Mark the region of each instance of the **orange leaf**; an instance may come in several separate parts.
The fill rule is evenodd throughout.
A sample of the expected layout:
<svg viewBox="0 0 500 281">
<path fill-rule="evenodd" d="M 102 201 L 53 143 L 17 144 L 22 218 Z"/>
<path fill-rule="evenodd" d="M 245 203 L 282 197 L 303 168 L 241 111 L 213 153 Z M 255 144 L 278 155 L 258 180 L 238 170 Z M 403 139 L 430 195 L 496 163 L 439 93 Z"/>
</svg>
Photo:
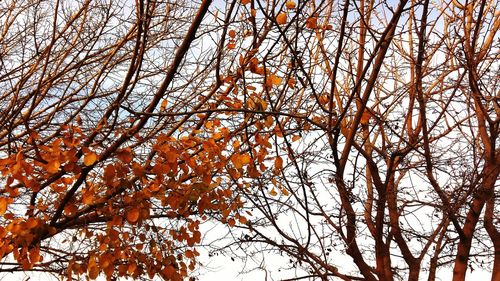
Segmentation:
<svg viewBox="0 0 500 281">
<path fill-rule="evenodd" d="M 365 110 L 362 115 L 360 122 L 362 125 L 366 125 L 368 124 L 370 119 L 372 116 L 372 114 L 367 110 Z"/>
<path fill-rule="evenodd" d="M 235 30 L 230 30 L 228 33 L 228 34 L 231 38 L 235 38 L 236 37 L 236 33 Z"/>
<path fill-rule="evenodd" d="M 274 188 L 269 192 L 269 195 L 273 196 L 277 196 L 277 194 L 278 194 Z"/>
<path fill-rule="evenodd" d="M 286 24 L 287 22 L 287 14 L 283 12 L 279 13 L 276 17 L 276 22 L 280 25 Z"/>
<path fill-rule="evenodd" d="M 94 201 L 94 196 L 93 192 L 89 191 L 87 191 L 83 193 L 82 198 L 82 203 L 83 203 L 87 205 L 91 205 Z"/>
<path fill-rule="evenodd" d="M 247 224 L 248 221 L 246 217 L 242 216 L 239 217 L 239 222 L 242 224 Z"/>
<path fill-rule="evenodd" d="M 160 107 L 160 111 L 164 111 L 168 103 L 167 99 L 163 99 L 163 100 Z"/>
<path fill-rule="evenodd" d="M 117 151 L 117 158 L 119 159 L 123 162 L 128 164 L 129 163 L 133 160 L 133 155 L 130 147 L 126 147 L 128 148 L 121 149 Z"/>
<path fill-rule="evenodd" d="M 239 154 L 236 154 L 232 156 L 231 159 L 232 162 L 235 167 L 235 168 L 240 169 L 243 167 L 243 163 Z"/>
<path fill-rule="evenodd" d="M 97 155 L 96 153 L 92 151 L 88 151 L 84 156 L 84 164 L 87 166 L 93 165 L 97 160 Z"/>
<path fill-rule="evenodd" d="M 284 196 L 288 196 L 289 194 L 288 190 L 284 187 L 281 188 L 282 193 Z"/>
<path fill-rule="evenodd" d="M 287 1 L 286 4 L 286 8 L 289 9 L 295 9 L 296 7 L 296 3 L 294 1 L 290 0 L 291 1 Z"/>
<path fill-rule="evenodd" d="M 251 159 L 249 155 L 248 154 L 244 154 L 240 156 L 241 160 L 244 166 L 245 165 L 246 165 L 250 163 Z"/>
<path fill-rule="evenodd" d="M 283 159 L 279 156 L 277 156 L 275 160 L 275 169 L 277 170 L 281 170 L 283 166 Z"/>
<path fill-rule="evenodd" d="M 311 17 L 307 19 L 306 23 L 306 27 L 312 29 L 318 28 L 317 27 L 317 18 L 315 17 Z"/>
<path fill-rule="evenodd" d="M 61 164 L 60 163 L 57 159 L 52 159 L 54 160 L 49 161 L 46 166 L 46 169 L 48 173 L 56 173 L 58 171 Z"/>
<path fill-rule="evenodd" d="M 127 221 L 132 224 L 136 223 L 138 220 L 140 215 L 140 211 L 138 207 L 135 207 L 127 212 L 126 217 Z"/>
<path fill-rule="evenodd" d="M 89 265 L 88 271 L 88 275 L 90 279 L 96 279 L 98 277 L 99 273 L 99 267 L 98 269 L 97 265 L 91 265 L 90 267 Z"/>
<path fill-rule="evenodd" d="M 9 202 L 10 204 L 11 199 L 9 198 L 4 197 L 0 197 L 0 215 L 2 215 L 6 212 Z"/>
<path fill-rule="evenodd" d="M 241 4 L 246 5 L 252 2 L 250 1 L 252 0 L 240 0 Z"/>
<path fill-rule="evenodd" d="M 269 74 L 267 77 L 266 82 L 266 86 L 269 88 L 273 86 L 279 86 L 281 84 L 282 80 L 283 79 L 273 74 Z"/>
</svg>

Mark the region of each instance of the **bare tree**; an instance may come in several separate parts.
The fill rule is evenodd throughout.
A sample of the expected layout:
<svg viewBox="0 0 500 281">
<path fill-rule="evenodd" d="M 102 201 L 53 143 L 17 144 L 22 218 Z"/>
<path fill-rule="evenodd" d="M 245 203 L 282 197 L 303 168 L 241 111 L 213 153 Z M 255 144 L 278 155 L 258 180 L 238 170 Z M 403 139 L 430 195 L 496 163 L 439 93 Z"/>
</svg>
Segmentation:
<svg viewBox="0 0 500 281">
<path fill-rule="evenodd" d="M 71 278 L 104 274 L 109 280 L 118 277 L 183 279 L 195 268 L 198 244 L 202 242 L 201 223 L 224 223 L 230 234 L 225 241 L 202 241 L 212 251 L 230 254 L 268 271 L 257 254 L 273 253 L 284 256 L 283 274 L 292 274 L 291 279 L 392 280 L 436 280 L 439 268 L 453 268 L 453 280 L 465 280 L 467 269 L 484 268 L 492 271 L 492 280 L 499 279 L 498 186 L 500 151 L 495 145 L 499 138 L 499 40 L 500 17 L 498 1 L 374 1 L 259 1 L 255 0 L 213 1 L 74 1 L 38 0 L 21 3 L 12 0 L 0 4 L 0 88 L 0 161 L 1 181 L 0 271 L 44 271 Z"/>
</svg>

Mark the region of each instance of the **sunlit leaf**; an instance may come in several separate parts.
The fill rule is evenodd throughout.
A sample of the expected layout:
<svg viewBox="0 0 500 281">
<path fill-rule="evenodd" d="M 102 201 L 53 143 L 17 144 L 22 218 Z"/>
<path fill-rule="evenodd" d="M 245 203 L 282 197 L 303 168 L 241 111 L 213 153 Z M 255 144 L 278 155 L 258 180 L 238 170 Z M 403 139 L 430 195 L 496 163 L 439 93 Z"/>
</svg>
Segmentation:
<svg viewBox="0 0 500 281">
<path fill-rule="evenodd" d="M 51 160 L 47 163 L 46 168 L 47 172 L 51 173 L 55 173 L 58 172 L 59 168 L 61 165 L 61 163 L 56 159 L 52 159 L 54 160 Z"/>
<path fill-rule="evenodd" d="M 287 14 L 283 12 L 279 13 L 276 17 L 276 22 L 280 25 L 286 24 L 287 22 Z"/>
<path fill-rule="evenodd" d="M 84 163 L 86 166 L 90 166 L 94 164 L 97 160 L 97 158 L 98 158 L 96 153 L 92 151 L 88 151 L 88 152 L 84 154 Z"/>
<path fill-rule="evenodd" d="M 272 188 L 272 189 L 269 193 L 269 195 L 273 196 L 277 196 L 278 194 L 276 190 L 274 189 L 276 188 Z"/>
<path fill-rule="evenodd" d="M 286 8 L 289 9 L 295 9 L 296 7 L 296 3 L 292 0 L 290 0 L 286 2 Z"/>
</svg>

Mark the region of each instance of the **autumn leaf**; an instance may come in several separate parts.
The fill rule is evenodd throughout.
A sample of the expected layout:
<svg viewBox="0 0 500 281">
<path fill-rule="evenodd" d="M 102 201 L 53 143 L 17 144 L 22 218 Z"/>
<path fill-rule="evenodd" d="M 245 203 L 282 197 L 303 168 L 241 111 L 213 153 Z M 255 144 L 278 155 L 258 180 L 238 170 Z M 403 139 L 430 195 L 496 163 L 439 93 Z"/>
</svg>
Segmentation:
<svg viewBox="0 0 500 281">
<path fill-rule="evenodd" d="M 241 224 L 247 224 L 248 221 L 246 217 L 244 216 L 239 216 L 239 217 L 238 219 Z"/>
<path fill-rule="evenodd" d="M 266 86 L 267 88 L 271 88 L 273 86 L 279 86 L 281 84 L 282 80 L 283 79 L 279 77 L 274 74 L 268 74 L 266 78 Z"/>
<path fill-rule="evenodd" d="M 289 196 L 289 192 L 288 191 L 285 187 L 281 187 L 281 191 L 284 196 Z"/>
<path fill-rule="evenodd" d="M 252 0 L 240 0 L 240 3 L 244 5 L 246 5 L 252 2 L 250 1 Z"/>
<path fill-rule="evenodd" d="M 90 166 L 94 164 L 97 160 L 97 158 L 98 158 L 96 153 L 92 151 L 88 150 L 87 149 L 87 153 L 84 153 L 84 163 L 86 166 Z"/>
<path fill-rule="evenodd" d="M 231 160 L 236 169 L 240 169 L 244 166 L 249 164 L 251 160 L 250 156 L 247 154 L 234 154 L 231 158 Z"/>
<path fill-rule="evenodd" d="M 165 110 L 168 103 L 168 100 L 167 99 L 163 99 L 163 100 L 160 107 L 160 111 L 164 111 Z"/>
<path fill-rule="evenodd" d="M 88 275 L 90 279 L 96 279 L 98 277 L 99 273 L 99 269 L 97 265 L 93 264 L 94 265 L 90 265 L 88 269 Z"/>
<path fill-rule="evenodd" d="M 274 187 L 273 189 L 272 187 L 272 189 L 269 193 L 269 195 L 273 196 L 277 196 L 278 193 L 277 192 Z"/>
<path fill-rule="evenodd" d="M 312 29 L 313 29 L 317 28 L 318 24 L 317 23 L 317 18 L 313 16 L 313 17 L 308 18 L 306 22 L 306 27 Z"/>
<path fill-rule="evenodd" d="M 128 148 L 121 149 L 117 151 L 117 158 L 123 162 L 128 164 L 129 163 L 133 160 L 133 155 L 132 151 L 130 147 L 126 147 Z"/>
<path fill-rule="evenodd" d="M 127 221 L 131 224 L 132 224 L 136 223 L 139 219 L 140 215 L 140 210 L 138 207 L 134 207 L 127 212 L 126 217 Z"/>
<path fill-rule="evenodd" d="M 290 0 L 286 2 L 286 8 L 289 9 L 295 9 L 296 7 L 296 3 L 294 1 Z"/>
<path fill-rule="evenodd" d="M 368 124 L 370 119 L 371 119 L 372 115 L 368 110 L 365 110 L 362 115 L 360 122 L 362 125 L 366 125 Z"/>
<path fill-rule="evenodd" d="M 12 199 L 4 197 L 0 197 L 0 215 L 2 215 L 6 212 L 8 205 L 11 201 Z"/>
<path fill-rule="evenodd" d="M 281 170 L 283 166 L 283 159 L 279 156 L 277 156 L 275 160 L 275 170 Z"/>
<path fill-rule="evenodd" d="M 51 174 L 58 172 L 59 168 L 61 165 L 61 164 L 57 159 L 53 159 L 49 161 L 46 166 L 46 169 L 48 173 L 53 173 Z"/>
<path fill-rule="evenodd" d="M 84 191 L 84 193 L 82 195 L 82 203 L 86 204 L 87 205 L 91 205 L 94 201 L 95 198 L 93 192 L 86 190 L 88 191 Z"/>
<path fill-rule="evenodd" d="M 286 24 L 287 22 L 287 14 L 283 12 L 279 13 L 276 17 L 276 22 L 280 25 Z"/>
</svg>

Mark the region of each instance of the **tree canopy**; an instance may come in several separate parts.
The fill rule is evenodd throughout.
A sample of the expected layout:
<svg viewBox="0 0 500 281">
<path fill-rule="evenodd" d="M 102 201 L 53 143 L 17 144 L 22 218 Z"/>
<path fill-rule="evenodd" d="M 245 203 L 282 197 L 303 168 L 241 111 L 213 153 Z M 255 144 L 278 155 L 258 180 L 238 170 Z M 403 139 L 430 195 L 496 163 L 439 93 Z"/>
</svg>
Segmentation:
<svg viewBox="0 0 500 281">
<path fill-rule="evenodd" d="M 45 0 L 23 1 L 6 0 L 0 4 L 0 272 L 41 271 L 71 280 L 87 277 L 181 280 L 189 278 L 200 264 L 200 249 L 229 254 L 243 263 L 265 270 L 261 262 L 266 253 L 279 254 L 283 261 L 279 271 L 290 280 L 437 280 L 441 269 L 453 270 L 453 281 L 465 280 L 468 269 L 489 270 L 492 281 L 500 279 L 499 187 L 500 160 L 499 135 L 500 113 L 500 1 L 416 0 L 305 1 L 301 0 L 160 1 L 156 0 Z M 230 234 L 213 241 L 205 239 L 202 224 L 213 224 Z"/>
</svg>

